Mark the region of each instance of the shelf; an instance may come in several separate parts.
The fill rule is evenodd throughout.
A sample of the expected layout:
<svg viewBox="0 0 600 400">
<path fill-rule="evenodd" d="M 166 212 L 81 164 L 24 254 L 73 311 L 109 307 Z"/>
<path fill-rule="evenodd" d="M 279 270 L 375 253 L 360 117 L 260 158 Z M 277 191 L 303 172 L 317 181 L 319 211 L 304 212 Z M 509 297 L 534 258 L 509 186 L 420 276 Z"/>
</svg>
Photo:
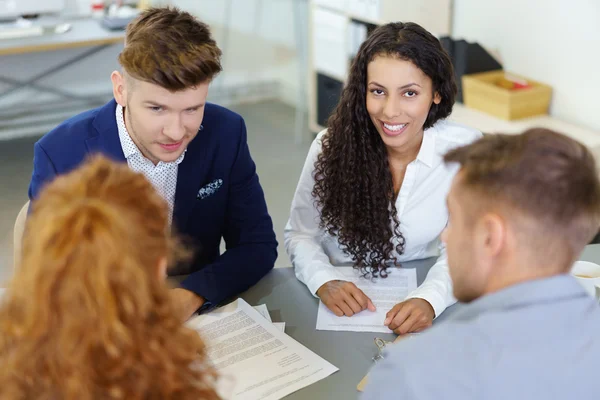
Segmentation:
<svg viewBox="0 0 600 400">
<path fill-rule="evenodd" d="M 485 133 L 494 133 L 517 134 L 521 133 L 529 128 L 540 127 L 551 129 L 564 134 L 580 142 L 593 149 L 600 148 L 600 131 L 595 131 L 551 117 L 547 115 L 512 121 L 506 121 L 484 113 L 466 107 L 460 103 L 456 103 L 453 108 L 453 114 L 447 119 L 471 127 L 477 129 Z M 311 121 L 309 125 L 311 131 L 318 133 L 327 128 Z"/>
<path fill-rule="evenodd" d="M 455 103 L 452 114 L 448 119 L 479 130 L 485 133 L 495 133 L 518 134 L 530 128 L 539 127 L 555 130 L 581 142 L 591 148 L 600 146 L 600 132 L 591 130 L 547 115 L 540 116 L 510 121 L 504 120 L 488 114 L 475 110 L 471 109 L 460 103 Z"/>
</svg>

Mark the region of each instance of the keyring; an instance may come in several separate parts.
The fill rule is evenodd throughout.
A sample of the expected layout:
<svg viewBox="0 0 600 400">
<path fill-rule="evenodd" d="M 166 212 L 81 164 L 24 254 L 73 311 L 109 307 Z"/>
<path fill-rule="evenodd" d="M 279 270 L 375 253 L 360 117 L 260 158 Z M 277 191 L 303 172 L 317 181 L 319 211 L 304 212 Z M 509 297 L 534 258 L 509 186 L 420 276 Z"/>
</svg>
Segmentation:
<svg viewBox="0 0 600 400">
<path fill-rule="evenodd" d="M 374 341 L 377 348 L 377 352 L 375 356 L 372 358 L 374 362 L 377 362 L 385 358 L 383 354 L 385 348 L 387 344 L 391 343 L 379 338 L 375 338 Z"/>
</svg>

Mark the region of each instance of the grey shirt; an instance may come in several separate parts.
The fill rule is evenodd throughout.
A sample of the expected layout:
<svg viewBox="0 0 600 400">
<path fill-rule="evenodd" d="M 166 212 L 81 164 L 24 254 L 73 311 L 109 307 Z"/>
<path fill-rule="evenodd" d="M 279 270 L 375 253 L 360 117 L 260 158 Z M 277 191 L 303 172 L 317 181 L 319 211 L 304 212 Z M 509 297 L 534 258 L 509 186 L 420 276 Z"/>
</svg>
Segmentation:
<svg viewBox="0 0 600 400">
<path fill-rule="evenodd" d="M 362 399 L 461 399 L 511 399 L 600 399 L 600 307 L 571 276 L 561 275 L 518 284 L 481 298 L 463 307 L 446 321 L 422 334 L 399 342 L 390 349 L 384 360 L 379 362 L 370 373 L 368 385 Z"/>
</svg>

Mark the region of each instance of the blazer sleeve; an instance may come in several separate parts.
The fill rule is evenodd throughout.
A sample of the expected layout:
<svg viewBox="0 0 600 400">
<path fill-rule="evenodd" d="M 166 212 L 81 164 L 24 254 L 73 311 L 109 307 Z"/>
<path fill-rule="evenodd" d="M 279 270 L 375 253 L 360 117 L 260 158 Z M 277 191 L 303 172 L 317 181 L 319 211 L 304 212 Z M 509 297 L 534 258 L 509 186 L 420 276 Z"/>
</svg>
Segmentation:
<svg viewBox="0 0 600 400">
<path fill-rule="evenodd" d="M 53 180 L 57 174 L 56 169 L 50 158 L 40 143 L 39 142 L 34 145 L 33 172 L 28 191 L 29 200 L 32 201 L 36 199 L 40 191 L 45 184 Z"/>
<path fill-rule="evenodd" d="M 271 218 L 268 213 L 264 193 L 256 173 L 256 168 L 248 148 L 245 122 L 240 117 L 240 137 L 229 180 L 230 184 L 225 227 L 223 236 L 226 244 L 226 251 L 212 263 L 193 273 L 182 282 L 181 286 L 201 296 L 214 306 L 226 299 L 242 292 L 254 285 L 273 268 L 277 257 L 277 243 Z"/>
</svg>

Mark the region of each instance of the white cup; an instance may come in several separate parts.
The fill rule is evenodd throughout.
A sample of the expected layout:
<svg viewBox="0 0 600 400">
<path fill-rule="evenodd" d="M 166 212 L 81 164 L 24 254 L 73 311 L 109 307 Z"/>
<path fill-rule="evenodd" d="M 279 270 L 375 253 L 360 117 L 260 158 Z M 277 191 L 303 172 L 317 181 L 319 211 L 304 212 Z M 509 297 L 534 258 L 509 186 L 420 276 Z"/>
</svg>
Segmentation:
<svg viewBox="0 0 600 400">
<path fill-rule="evenodd" d="M 583 261 L 578 261 L 574 263 L 571 273 L 590 295 L 600 300 L 600 265 L 591 262 Z"/>
</svg>

